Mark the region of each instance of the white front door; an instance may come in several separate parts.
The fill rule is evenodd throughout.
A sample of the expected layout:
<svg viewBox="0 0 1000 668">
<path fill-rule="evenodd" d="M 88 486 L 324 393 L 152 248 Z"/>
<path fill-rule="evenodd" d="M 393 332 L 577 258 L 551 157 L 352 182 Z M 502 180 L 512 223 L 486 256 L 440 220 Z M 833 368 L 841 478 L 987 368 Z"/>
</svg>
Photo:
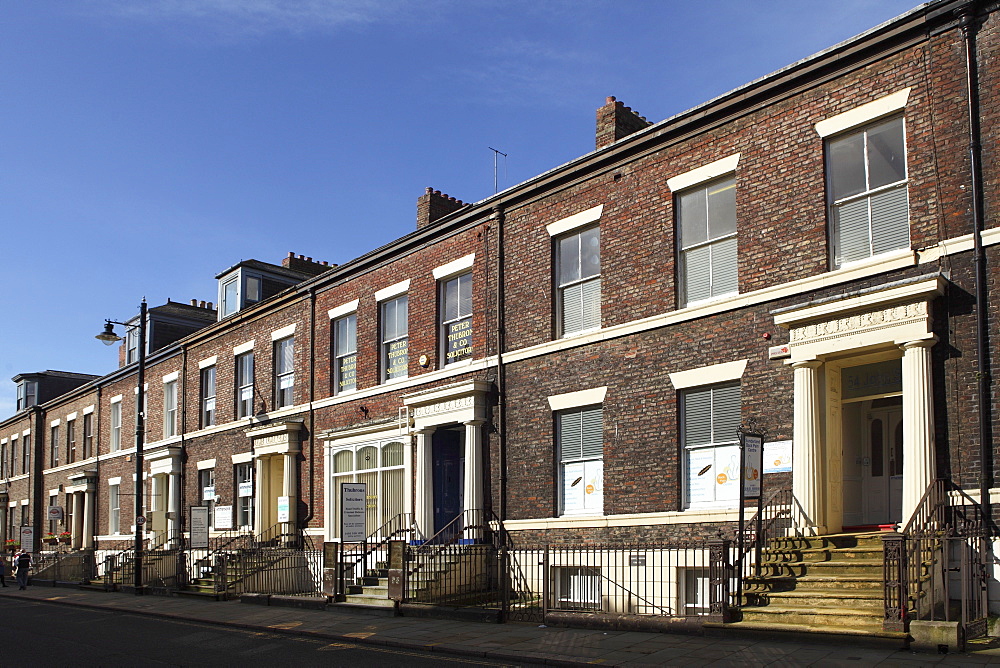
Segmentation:
<svg viewBox="0 0 1000 668">
<path fill-rule="evenodd" d="M 882 524 L 902 522 L 903 432 L 902 409 L 897 400 L 875 400 L 866 413 L 865 431 L 863 444 L 861 489 L 862 493 L 863 524 Z"/>
</svg>

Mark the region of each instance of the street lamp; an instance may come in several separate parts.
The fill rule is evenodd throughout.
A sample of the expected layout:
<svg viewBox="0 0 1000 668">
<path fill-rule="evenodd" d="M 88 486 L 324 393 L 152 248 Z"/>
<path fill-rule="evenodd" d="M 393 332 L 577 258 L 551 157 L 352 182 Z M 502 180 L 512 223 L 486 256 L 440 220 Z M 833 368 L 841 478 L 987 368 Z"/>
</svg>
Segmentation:
<svg viewBox="0 0 1000 668">
<path fill-rule="evenodd" d="M 136 430 L 135 439 L 136 448 L 135 457 L 135 528 L 134 551 L 134 587 L 136 595 L 141 595 L 143 584 L 142 568 L 144 524 L 143 509 L 143 454 L 145 430 L 145 394 L 144 385 L 146 354 L 146 333 L 147 304 L 144 298 L 140 305 L 140 313 L 138 325 L 107 320 L 103 331 L 95 337 L 107 345 L 113 345 L 123 339 L 114 333 L 114 325 L 121 325 L 130 330 L 138 330 L 138 349 Z"/>
</svg>

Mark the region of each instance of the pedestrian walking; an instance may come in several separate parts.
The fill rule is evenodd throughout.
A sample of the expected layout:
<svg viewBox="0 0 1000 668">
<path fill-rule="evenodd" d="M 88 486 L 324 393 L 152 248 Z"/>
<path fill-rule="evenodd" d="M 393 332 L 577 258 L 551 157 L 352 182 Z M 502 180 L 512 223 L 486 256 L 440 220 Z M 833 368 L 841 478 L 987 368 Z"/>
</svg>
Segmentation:
<svg viewBox="0 0 1000 668">
<path fill-rule="evenodd" d="M 28 584 L 28 571 L 32 564 L 31 554 L 23 549 L 15 558 L 16 574 L 16 579 L 20 590 L 25 590 Z"/>
</svg>

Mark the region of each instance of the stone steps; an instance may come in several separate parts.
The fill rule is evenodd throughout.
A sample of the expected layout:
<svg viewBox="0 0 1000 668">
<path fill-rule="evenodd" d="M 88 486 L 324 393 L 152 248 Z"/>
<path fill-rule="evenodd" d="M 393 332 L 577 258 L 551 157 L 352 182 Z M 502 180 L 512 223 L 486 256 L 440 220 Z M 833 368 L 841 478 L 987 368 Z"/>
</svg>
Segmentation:
<svg viewBox="0 0 1000 668">
<path fill-rule="evenodd" d="M 881 535 L 868 533 L 809 537 L 789 537 L 774 539 L 761 554 L 760 575 L 744 579 L 740 627 L 803 632 L 878 637 L 885 637 L 881 627 L 884 613 L 883 592 L 883 552 Z"/>
</svg>

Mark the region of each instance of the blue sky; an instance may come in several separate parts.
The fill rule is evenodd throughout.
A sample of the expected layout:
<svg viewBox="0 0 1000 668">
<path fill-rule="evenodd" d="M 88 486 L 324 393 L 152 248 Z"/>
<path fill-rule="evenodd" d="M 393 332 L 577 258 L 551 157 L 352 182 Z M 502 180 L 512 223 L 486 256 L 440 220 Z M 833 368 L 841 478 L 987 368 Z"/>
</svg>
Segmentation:
<svg viewBox="0 0 1000 668">
<path fill-rule="evenodd" d="M 852 36 L 915 7 L 915 0 L 698 0 L 549 0 L 490 2 L 471 0 L 20 0 L 9 0 L 0 7 L 0 213 L 4 280 L 0 295 L 0 418 L 14 412 L 13 374 L 50 369 L 101 374 L 116 368 L 118 353 L 93 339 L 105 320 L 132 318 L 143 295 L 153 305 L 196 298 L 216 302 L 215 274 L 245 258 L 278 263 L 290 251 L 341 264 L 414 229 L 416 199 L 428 185 L 468 202 L 493 194 L 493 146 L 509 155 L 498 170 L 501 190 L 593 150 L 595 111 L 612 94 L 652 121 L 659 121 Z"/>
</svg>

